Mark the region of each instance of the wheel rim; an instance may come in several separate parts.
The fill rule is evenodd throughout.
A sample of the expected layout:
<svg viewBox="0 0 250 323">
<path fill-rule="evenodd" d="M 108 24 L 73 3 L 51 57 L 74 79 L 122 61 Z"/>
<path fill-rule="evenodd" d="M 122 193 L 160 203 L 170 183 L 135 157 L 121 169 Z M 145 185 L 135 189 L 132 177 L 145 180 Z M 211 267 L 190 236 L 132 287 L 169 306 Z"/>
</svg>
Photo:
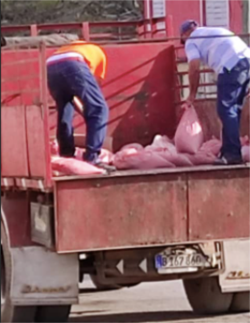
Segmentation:
<svg viewBox="0 0 250 323">
<path fill-rule="evenodd" d="M 6 288 L 5 273 L 5 269 L 3 253 L 2 248 L 1 250 L 1 315 L 2 315 L 5 303 L 6 297 L 5 298 L 6 294 Z"/>
</svg>

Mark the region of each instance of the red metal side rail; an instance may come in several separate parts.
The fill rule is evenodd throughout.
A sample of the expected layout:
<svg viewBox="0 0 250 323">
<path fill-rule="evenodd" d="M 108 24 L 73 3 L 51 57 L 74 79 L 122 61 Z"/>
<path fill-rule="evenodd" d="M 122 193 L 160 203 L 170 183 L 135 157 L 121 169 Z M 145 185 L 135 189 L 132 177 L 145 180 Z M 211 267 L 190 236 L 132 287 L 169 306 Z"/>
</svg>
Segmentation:
<svg viewBox="0 0 250 323">
<path fill-rule="evenodd" d="M 1 173 L 2 177 L 1 186 L 10 188 L 13 185 L 25 189 L 30 187 L 45 190 L 51 187 L 51 176 L 48 119 L 47 96 L 47 87 L 45 63 L 46 52 L 44 44 L 39 49 L 27 52 L 25 56 L 20 55 L 20 51 L 13 49 L 8 51 L 8 61 L 2 54 L 1 103 Z"/>
<path fill-rule="evenodd" d="M 8 33 L 23 32 L 28 32 L 28 35 L 32 36 L 36 36 L 44 32 L 52 32 L 50 31 L 58 32 L 70 30 L 80 31 L 82 37 L 86 40 L 96 40 L 121 39 L 124 37 L 144 39 L 153 38 L 158 36 L 173 37 L 172 16 L 167 15 L 166 17 L 162 17 L 132 21 L 120 21 L 98 22 L 87 22 L 71 23 L 49 24 L 16 25 L 10 26 L 1 26 L 1 30 L 6 36 Z M 103 30 L 113 28 L 117 28 L 116 33 L 112 33 L 108 32 L 104 33 L 94 32 L 98 28 Z M 166 26 L 162 29 L 157 29 L 157 24 L 160 22 L 164 22 Z M 125 28 L 134 27 L 134 31 L 129 31 Z"/>
</svg>

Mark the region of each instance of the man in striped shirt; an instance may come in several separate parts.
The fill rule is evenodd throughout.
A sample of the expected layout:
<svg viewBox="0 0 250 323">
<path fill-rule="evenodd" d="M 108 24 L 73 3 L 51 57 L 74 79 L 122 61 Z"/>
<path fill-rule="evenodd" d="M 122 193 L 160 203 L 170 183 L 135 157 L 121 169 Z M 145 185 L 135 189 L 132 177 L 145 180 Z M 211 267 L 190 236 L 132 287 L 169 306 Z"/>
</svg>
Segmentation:
<svg viewBox="0 0 250 323">
<path fill-rule="evenodd" d="M 250 49 L 241 39 L 225 28 L 211 27 L 198 27 L 198 24 L 192 20 L 187 20 L 180 27 L 181 41 L 185 46 L 185 51 L 188 59 L 189 67 L 189 73 L 190 93 L 186 103 L 193 104 L 198 89 L 200 76 L 199 71 L 201 62 L 215 71 L 218 77 L 217 111 L 223 125 L 222 136 L 223 143 L 220 156 L 216 162 L 217 165 L 236 164 L 242 163 L 241 148 L 239 131 L 241 111 L 246 96 L 250 78 Z"/>
</svg>

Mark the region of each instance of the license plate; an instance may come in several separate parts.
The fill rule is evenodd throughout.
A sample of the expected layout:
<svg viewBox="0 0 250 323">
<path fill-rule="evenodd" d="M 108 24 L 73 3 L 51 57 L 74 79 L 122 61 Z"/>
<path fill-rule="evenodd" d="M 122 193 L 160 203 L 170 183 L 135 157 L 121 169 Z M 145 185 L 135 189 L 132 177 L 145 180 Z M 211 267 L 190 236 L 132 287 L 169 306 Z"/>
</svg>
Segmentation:
<svg viewBox="0 0 250 323">
<path fill-rule="evenodd" d="M 206 261 L 204 257 L 200 254 L 195 253 L 193 254 L 169 255 L 161 254 L 156 255 L 155 260 L 155 266 L 159 274 L 160 273 L 169 273 L 190 272 L 196 271 L 201 267 L 205 267 L 206 265 Z"/>
</svg>

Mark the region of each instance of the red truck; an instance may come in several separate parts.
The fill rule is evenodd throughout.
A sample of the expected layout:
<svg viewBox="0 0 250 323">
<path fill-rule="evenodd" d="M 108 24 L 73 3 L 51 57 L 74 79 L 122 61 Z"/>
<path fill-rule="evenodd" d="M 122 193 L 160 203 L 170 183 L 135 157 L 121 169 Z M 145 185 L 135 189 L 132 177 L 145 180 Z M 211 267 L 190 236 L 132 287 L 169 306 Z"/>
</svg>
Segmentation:
<svg viewBox="0 0 250 323">
<path fill-rule="evenodd" d="M 1 108 L 1 286 L 1 317 L 3 322 L 67 322 L 72 304 L 78 303 L 79 283 L 84 274 L 90 274 L 97 285 L 122 287 L 135 285 L 142 282 L 182 279 L 190 304 L 195 312 L 203 314 L 249 311 L 250 272 L 249 259 L 250 252 L 249 199 L 249 165 L 218 167 L 210 166 L 142 171 L 118 171 L 110 175 L 52 177 L 50 143 L 55 133 L 56 115 L 54 104 L 47 93 L 45 60 L 55 48 L 45 47 L 43 43 L 38 48 L 6 47 L 2 49 Z M 182 50 L 171 37 L 171 30 L 168 19 L 166 34 L 157 35 L 154 28 L 157 19 L 139 22 L 74 24 L 2 27 L 2 32 L 7 36 L 9 31 L 31 30 L 34 36 L 42 30 L 76 29 L 80 27 L 86 40 L 101 42 L 108 56 L 108 76 L 102 88 L 110 108 L 108 136 L 114 153 L 127 143 L 138 142 L 144 145 L 149 144 L 156 134 L 174 135 L 178 121 L 178 110 L 181 100 L 181 91 L 187 87 L 179 80 L 188 73 L 179 67 L 185 65 L 185 60 L 180 58 L 178 52 Z M 197 100 L 196 108 L 203 126 L 206 139 L 220 135 L 220 124 L 217 117 L 215 98 Z M 243 112 L 241 135 L 249 135 L 249 100 Z M 119 27 L 120 34 L 94 34 L 90 32 L 93 27 Z M 76 132 L 76 141 L 83 137 L 85 128 L 82 118 L 76 114 L 74 121 Z M 124 27 L 132 26 L 135 34 L 126 39 L 120 31 Z"/>
</svg>

